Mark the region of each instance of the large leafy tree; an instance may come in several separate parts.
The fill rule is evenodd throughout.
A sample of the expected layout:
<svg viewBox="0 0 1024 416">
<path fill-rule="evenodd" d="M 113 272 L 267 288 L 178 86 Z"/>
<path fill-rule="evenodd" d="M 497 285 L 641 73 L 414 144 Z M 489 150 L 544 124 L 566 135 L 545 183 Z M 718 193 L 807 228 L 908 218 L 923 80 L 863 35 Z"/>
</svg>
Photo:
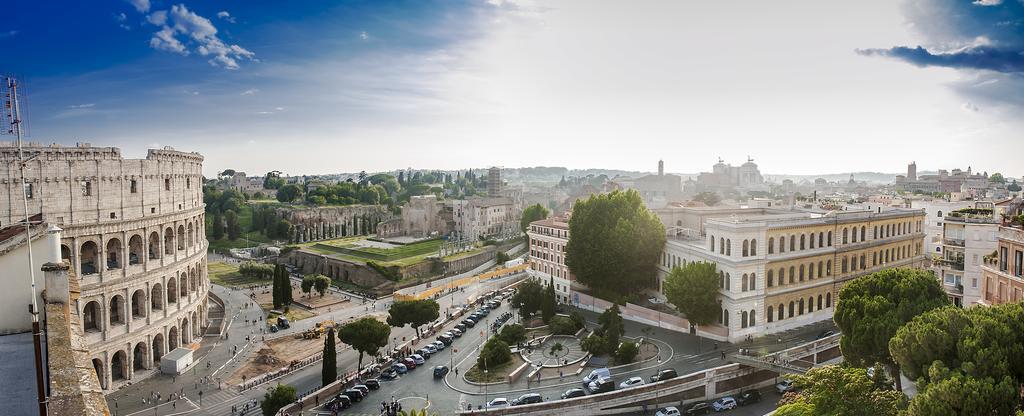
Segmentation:
<svg viewBox="0 0 1024 416">
<path fill-rule="evenodd" d="M 543 293 L 543 288 L 537 280 L 531 279 L 527 279 L 517 287 L 517 291 L 510 301 L 511 306 L 517 309 L 519 314 L 523 321 L 527 320 L 536 312 L 540 310 Z"/>
<path fill-rule="evenodd" d="M 549 211 L 543 206 L 539 204 L 535 204 L 528 207 L 523 210 L 521 218 L 520 225 L 522 232 L 527 232 L 530 223 L 539 220 L 547 218 Z"/>
<path fill-rule="evenodd" d="M 314 284 L 314 280 L 313 276 L 304 276 L 301 282 L 301 288 L 302 292 L 309 296 L 313 288 Z"/>
<path fill-rule="evenodd" d="M 335 332 L 333 327 L 329 327 L 327 332 L 323 349 L 322 372 L 322 386 L 325 386 L 333 382 L 337 379 L 337 374 Z"/>
<path fill-rule="evenodd" d="M 865 367 L 880 363 L 886 367 L 895 380 L 897 389 L 901 391 L 900 368 L 889 353 L 889 342 L 899 328 L 921 313 L 950 304 L 947 296 L 932 273 L 927 271 L 901 268 L 894 268 L 877 272 L 851 281 L 840 292 L 833 319 L 842 332 L 840 346 L 845 360 L 857 366 Z"/>
<path fill-rule="evenodd" d="M 491 337 L 484 345 L 477 359 L 477 366 L 482 369 L 490 369 L 501 366 L 511 360 L 511 353 L 509 345 L 504 341 L 496 337 Z"/>
<path fill-rule="evenodd" d="M 720 308 L 717 299 L 719 287 L 719 278 L 716 272 L 716 265 L 708 262 L 691 262 L 682 267 L 674 267 L 664 282 L 664 289 L 668 302 L 674 305 L 693 325 L 700 326 L 711 324 L 718 316 Z"/>
<path fill-rule="evenodd" d="M 600 326 L 599 332 L 603 338 L 604 344 L 604 350 L 610 353 L 615 351 L 618 347 L 619 342 L 625 331 L 623 321 L 618 304 L 613 304 L 611 308 L 606 309 L 598 318 L 598 322 Z"/>
<path fill-rule="evenodd" d="M 379 350 L 388 344 L 391 329 L 388 325 L 371 317 L 364 317 L 348 323 L 342 326 L 338 332 L 339 339 L 344 343 L 351 346 L 355 350 L 359 352 L 357 364 L 357 371 L 361 370 L 361 364 L 364 354 L 368 354 L 372 356 L 376 355 Z"/>
<path fill-rule="evenodd" d="M 918 380 L 918 395 L 912 400 L 908 413 L 912 415 L 934 415 L 1009 414 L 1020 405 L 1019 393 L 1024 375 L 1024 307 L 1019 303 L 993 307 L 964 309 L 949 307 L 930 311 L 914 319 L 898 331 L 889 344 L 893 358 L 904 368 L 907 375 Z"/>
<path fill-rule="evenodd" d="M 322 275 L 316 275 L 313 280 L 313 284 L 315 289 L 322 298 L 330 286 L 331 280 L 329 277 Z"/>
<path fill-rule="evenodd" d="M 260 404 L 263 416 L 273 416 L 277 414 L 280 409 L 296 401 L 297 399 L 296 391 L 293 386 L 279 384 L 271 389 L 265 394 L 264 401 Z"/>
<path fill-rule="evenodd" d="M 594 290 L 597 295 L 615 300 L 634 295 L 655 284 L 657 270 L 656 266 L 666 240 L 664 228 L 658 217 L 645 207 L 637 191 L 629 190 L 594 195 L 575 204 L 569 224 L 571 238 L 566 247 L 566 262 L 578 281 Z"/>
<path fill-rule="evenodd" d="M 277 197 L 278 201 L 283 202 L 290 202 L 294 201 L 299 198 L 302 194 L 302 189 L 296 185 L 292 184 L 288 184 L 290 185 L 285 185 L 279 188 L 277 192 Z"/>
<path fill-rule="evenodd" d="M 408 324 L 413 326 L 418 337 L 420 333 L 420 327 L 439 318 L 439 305 L 434 299 L 423 299 L 421 300 L 399 301 L 392 303 L 387 320 L 387 324 L 394 327 L 402 327 Z"/>
<path fill-rule="evenodd" d="M 895 416 L 903 405 L 903 394 L 890 389 L 880 389 L 868 376 L 866 370 L 862 368 L 828 365 L 809 370 L 806 374 L 792 376 L 794 381 L 801 389 L 796 398 L 792 398 L 789 403 L 779 408 L 777 413 L 799 415 Z"/>
</svg>

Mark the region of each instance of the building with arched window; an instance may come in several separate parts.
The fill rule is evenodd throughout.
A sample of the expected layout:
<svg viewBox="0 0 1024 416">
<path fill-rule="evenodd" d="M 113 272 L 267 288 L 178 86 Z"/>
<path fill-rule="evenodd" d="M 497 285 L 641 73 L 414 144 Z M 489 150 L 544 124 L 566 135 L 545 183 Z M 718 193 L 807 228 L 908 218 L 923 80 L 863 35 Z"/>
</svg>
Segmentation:
<svg viewBox="0 0 1024 416">
<path fill-rule="evenodd" d="M 207 325 L 207 305 L 208 289 L 204 207 L 202 191 L 202 155 L 165 148 L 149 150 L 146 159 L 122 159 L 120 149 L 82 144 L 72 147 L 31 144 L 24 147 L 27 161 L 25 179 L 34 189 L 27 201 L 29 212 L 43 227 L 55 226 L 61 228 L 60 253 L 80 291 L 70 309 L 78 316 L 87 349 L 103 390 L 112 390 L 139 377 L 142 372 L 157 371 L 160 356 L 177 346 L 199 341 Z M 6 284 L 0 308 L 0 333 L 16 332 L 30 326 L 22 293 L 20 281 Z M 7 169 L 1 181 L 7 188 L 0 196 L 0 225 L 12 226 L 25 218 L 19 169 Z M 9 162 L 17 160 L 17 147 L 0 144 L 0 158 Z M 0 267 L 12 258 L 0 254 Z M 42 290 L 40 272 L 36 274 L 38 289 Z M 16 279 L 4 267 L 4 278 Z M 167 344 L 172 332 L 178 343 Z M 24 258 L 12 259 L 24 263 Z"/>
<path fill-rule="evenodd" d="M 718 270 L 721 309 L 732 315 L 717 320 L 727 331 L 730 342 L 783 331 L 831 318 L 836 294 L 847 281 L 888 267 L 922 267 L 925 259 L 923 226 L 924 214 L 921 210 L 887 208 L 877 211 L 860 210 L 825 212 L 801 212 L 768 208 L 747 208 L 681 207 L 654 210 L 666 225 L 668 237 L 659 265 L 659 290 L 663 298 L 664 280 L 675 266 L 692 262 L 712 262 Z M 893 230 L 890 235 L 874 236 L 871 231 L 876 227 Z"/>
</svg>

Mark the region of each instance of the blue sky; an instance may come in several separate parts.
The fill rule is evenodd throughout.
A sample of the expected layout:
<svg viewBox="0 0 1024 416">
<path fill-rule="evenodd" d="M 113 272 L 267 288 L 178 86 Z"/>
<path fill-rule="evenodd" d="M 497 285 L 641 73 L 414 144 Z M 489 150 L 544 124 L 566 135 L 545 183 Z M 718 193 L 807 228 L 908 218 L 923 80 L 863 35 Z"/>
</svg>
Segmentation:
<svg viewBox="0 0 1024 416">
<path fill-rule="evenodd" d="M 444 168 L 551 165 L 653 170 L 656 159 L 664 158 L 671 172 L 707 170 L 718 156 L 737 163 L 749 154 L 771 173 L 822 173 L 851 170 L 899 171 L 912 159 L 923 169 L 962 167 L 1019 174 L 1012 159 L 990 149 L 1022 139 L 1022 0 L 949 0 L 867 1 L 841 5 L 802 1 L 768 5 L 757 1 L 700 2 L 508 1 L 203 1 L 115 0 L 90 2 L 13 0 L 13 12 L 0 25 L 0 73 L 19 75 L 27 86 L 29 127 L 32 141 L 119 146 L 129 157 L 140 157 L 148 147 L 168 145 L 205 154 L 208 175 L 229 167 L 257 174 L 274 169 L 293 174 L 387 170 L 405 167 Z"/>
</svg>

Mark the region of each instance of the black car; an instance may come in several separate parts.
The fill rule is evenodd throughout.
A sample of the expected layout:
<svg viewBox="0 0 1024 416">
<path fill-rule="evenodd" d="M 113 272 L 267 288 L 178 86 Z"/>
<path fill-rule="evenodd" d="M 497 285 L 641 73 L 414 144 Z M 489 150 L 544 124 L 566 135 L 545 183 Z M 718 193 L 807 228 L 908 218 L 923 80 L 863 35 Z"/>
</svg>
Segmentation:
<svg viewBox="0 0 1024 416">
<path fill-rule="evenodd" d="M 662 369 L 656 374 L 650 377 L 650 380 L 652 383 L 660 381 L 668 380 L 674 378 L 678 376 L 676 370 L 670 368 L 668 369 Z"/>
<path fill-rule="evenodd" d="M 328 402 L 325 407 L 327 410 L 334 411 L 338 411 L 350 407 L 352 404 L 352 400 L 348 397 L 342 394 L 339 394 Z"/>
<path fill-rule="evenodd" d="M 683 413 L 686 415 L 702 415 L 710 413 L 712 411 L 712 407 L 710 403 L 705 401 L 690 404 Z"/>
<path fill-rule="evenodd" d="M 447 346 L 451 345 L 453 341 L 453 338 L 449 336 L 441 334 L 437 339 L 443 343 Z"/>
<path fill-rule="evenodd" d="M 591 383 L 588 385 L 588 389 L 591 394 L 596 394 L 608 392 L 615 390 L 615 382 L 610 378 L 605 377 Z"/>
<path fill-rule="evenodd" d="M 378 379 L 367 379 L 362 383 L 371 389 L 372 390 L 378 390 L 380 387 L 380 383 Z"/>
<path fill-rule="evenodd" d="M 458 323 L 460 324 L 455 325 L 455 328 L 461 330 L 459 331 L 465 332 L 468 326 L 467 325 L 463 323 Z"/>
<path fill-rule="evenodd" d="M 585 391 L 581 388 L 572 388 L 563 393 L 561 396 L 562 399 L 567 399 L 571 398 L 582 397 L 586 395 Z"/>
<path fill-rule="evenodd" d="M 471 319 L 467 319 L 461 322 L 461 324 L 463 324 L 467 327 L 474 327 L 476 323 L 477 322 Z"/>
<path fill-rule="evenodd" d="M 735 396 L 738 405 L 742 406 L 750 404 L 759 402 L 761 399 L 761 393 L 757 390 L 748 390 L 740 393 L 739 395 Z"/>
<path fill-rule="evenodd" d="M 543 398 L 540 394 L 536 393 L 527 393 L 512 401 L 511 400 L 510 406 L 515 406 L 539 403 L 543 402 Z"/>
<path fill-rule="evenodd" d="M 442 366 L 438 366 L 434 367 L 433 372 L 433 377 L 436 378 L 442 378 L 449 373 L 450 369 L 446 366 L 440 365 Z"/>
<path fill-rule="evenodd" d="M 354 389 L 348 389 L 341 393 L 342 395 L 346 396 L 354 402 L 359 402 L 363 399 L 364 395 L 360 390 Z"/>
</svg>

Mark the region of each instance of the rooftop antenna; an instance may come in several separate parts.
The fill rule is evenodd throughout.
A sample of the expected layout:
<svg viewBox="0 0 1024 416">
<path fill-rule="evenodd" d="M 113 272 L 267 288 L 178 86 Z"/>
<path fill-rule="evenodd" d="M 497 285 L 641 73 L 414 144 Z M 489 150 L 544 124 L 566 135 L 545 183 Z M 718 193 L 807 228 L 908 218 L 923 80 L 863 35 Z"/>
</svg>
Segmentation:
<svg viewBox="0 0 1024 416">
<path fill-rule="evenodd" d="M 36 297 L 36 284 L 31 231 L 31 216 L 28 209 L 28 184 L 25 173 L 26 161 L 23 149 L 23 126 L 21 116 L 21 109 L 19 105 L 18 88 L 19 84 L 15 78 L 8 76 L 4 79 L 2 96 L 4 101 L 3 110 L 5 128 L 0 130 L 0 134 L 15 135 L 17 139 L 19 172 L 21 177 L 22 187 L 22 199 L 25 218 L 24 221 L 29 271 L 31 282 L 31 290 L 30 295 L 31 301 L 29 311 L 31 316 L 36 365 L 37 392 L 39 411 L 41 416 L 47 415 L 45 392 L 43 382 L 43 373 L 41 357 L 41 334 Z"/>
</svg>

